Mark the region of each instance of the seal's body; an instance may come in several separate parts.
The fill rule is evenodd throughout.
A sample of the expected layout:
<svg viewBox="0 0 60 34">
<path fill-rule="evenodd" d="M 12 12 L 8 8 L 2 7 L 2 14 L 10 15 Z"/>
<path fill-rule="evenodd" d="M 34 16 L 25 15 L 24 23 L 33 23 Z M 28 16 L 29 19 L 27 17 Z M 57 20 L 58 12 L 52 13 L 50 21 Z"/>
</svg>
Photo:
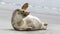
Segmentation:
<svg viewBox="0 0 60 34">
<path fill-rule="evenodd" d="M 42 29 L 46 29 L 47 27 L 47 23 L 43 22 L 38 18 L 29 14 L 31 12 L 26 11 L 26 10 L 28 7 L 28 3 L 25 3 L 22 7 L 21 9 L 16 9 L 13 13 L 11 22 L 13 23 L 11 23 L 14 29 L 17 30 L 35 30 Z"/>
</svg>

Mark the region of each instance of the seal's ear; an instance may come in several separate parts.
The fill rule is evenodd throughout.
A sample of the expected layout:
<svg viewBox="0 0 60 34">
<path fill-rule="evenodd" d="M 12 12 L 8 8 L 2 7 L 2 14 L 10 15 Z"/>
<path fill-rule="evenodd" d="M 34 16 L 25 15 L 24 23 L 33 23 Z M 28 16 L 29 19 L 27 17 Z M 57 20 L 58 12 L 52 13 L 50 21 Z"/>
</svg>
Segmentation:
<svg viewBox="0 0 60 34">
<path fill-rule="evenodd" d="M 26 10 L 28 7 L 28 3 L 25 3 L 21 8 L 21 9 Z"/>
</svg>

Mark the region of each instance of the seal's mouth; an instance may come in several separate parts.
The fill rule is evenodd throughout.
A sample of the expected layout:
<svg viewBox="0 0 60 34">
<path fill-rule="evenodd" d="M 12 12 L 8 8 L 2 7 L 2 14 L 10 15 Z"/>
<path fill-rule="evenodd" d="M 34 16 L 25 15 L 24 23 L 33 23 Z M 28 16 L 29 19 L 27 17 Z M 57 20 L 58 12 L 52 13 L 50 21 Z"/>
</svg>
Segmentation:
<svg viewBox="0 0 60 34">
<path fill-rule="evenodd" d="M 28 16 L 30 12 L 27 12 L 23 13 L 24 18 L 25 17 Z"/>
</svg>

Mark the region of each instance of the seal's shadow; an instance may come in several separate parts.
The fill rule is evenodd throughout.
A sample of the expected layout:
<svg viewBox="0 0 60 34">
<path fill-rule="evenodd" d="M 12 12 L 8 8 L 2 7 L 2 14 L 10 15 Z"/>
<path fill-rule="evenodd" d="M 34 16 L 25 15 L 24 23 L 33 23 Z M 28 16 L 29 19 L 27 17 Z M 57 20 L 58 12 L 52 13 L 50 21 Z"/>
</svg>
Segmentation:
<svg viewBox="0 0 60 34">
<path fill-rule="evenodd" d="M 17 31 L 19 30 L 9 29 L 2 29 L 5 31 Z M 42 31 L 40 30 L 22 30 L 25 31 Z"/>
<path fill-rule="evenodd" d="M 9 31 L 15 31 L 17 30 L 11 29 L 4 29 L 2 30 Z"/>
</svg>

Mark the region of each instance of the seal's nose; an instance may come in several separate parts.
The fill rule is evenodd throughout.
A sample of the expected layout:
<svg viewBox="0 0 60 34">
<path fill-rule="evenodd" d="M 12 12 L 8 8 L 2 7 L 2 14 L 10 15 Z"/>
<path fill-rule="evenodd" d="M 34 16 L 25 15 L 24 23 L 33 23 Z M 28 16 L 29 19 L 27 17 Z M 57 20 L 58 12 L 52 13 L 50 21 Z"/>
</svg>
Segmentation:
<svg viewBox="0 0 60 34">
<path fill-rule="evenodd" d="M 25 16 L 29 15 L 30 12 L 25 12 L 24 15 Z"/>
<path fill-rule="evenodd" d="M 26 13 L 28 16 L 30 12 L 26 12 Z"/>
</svg>

